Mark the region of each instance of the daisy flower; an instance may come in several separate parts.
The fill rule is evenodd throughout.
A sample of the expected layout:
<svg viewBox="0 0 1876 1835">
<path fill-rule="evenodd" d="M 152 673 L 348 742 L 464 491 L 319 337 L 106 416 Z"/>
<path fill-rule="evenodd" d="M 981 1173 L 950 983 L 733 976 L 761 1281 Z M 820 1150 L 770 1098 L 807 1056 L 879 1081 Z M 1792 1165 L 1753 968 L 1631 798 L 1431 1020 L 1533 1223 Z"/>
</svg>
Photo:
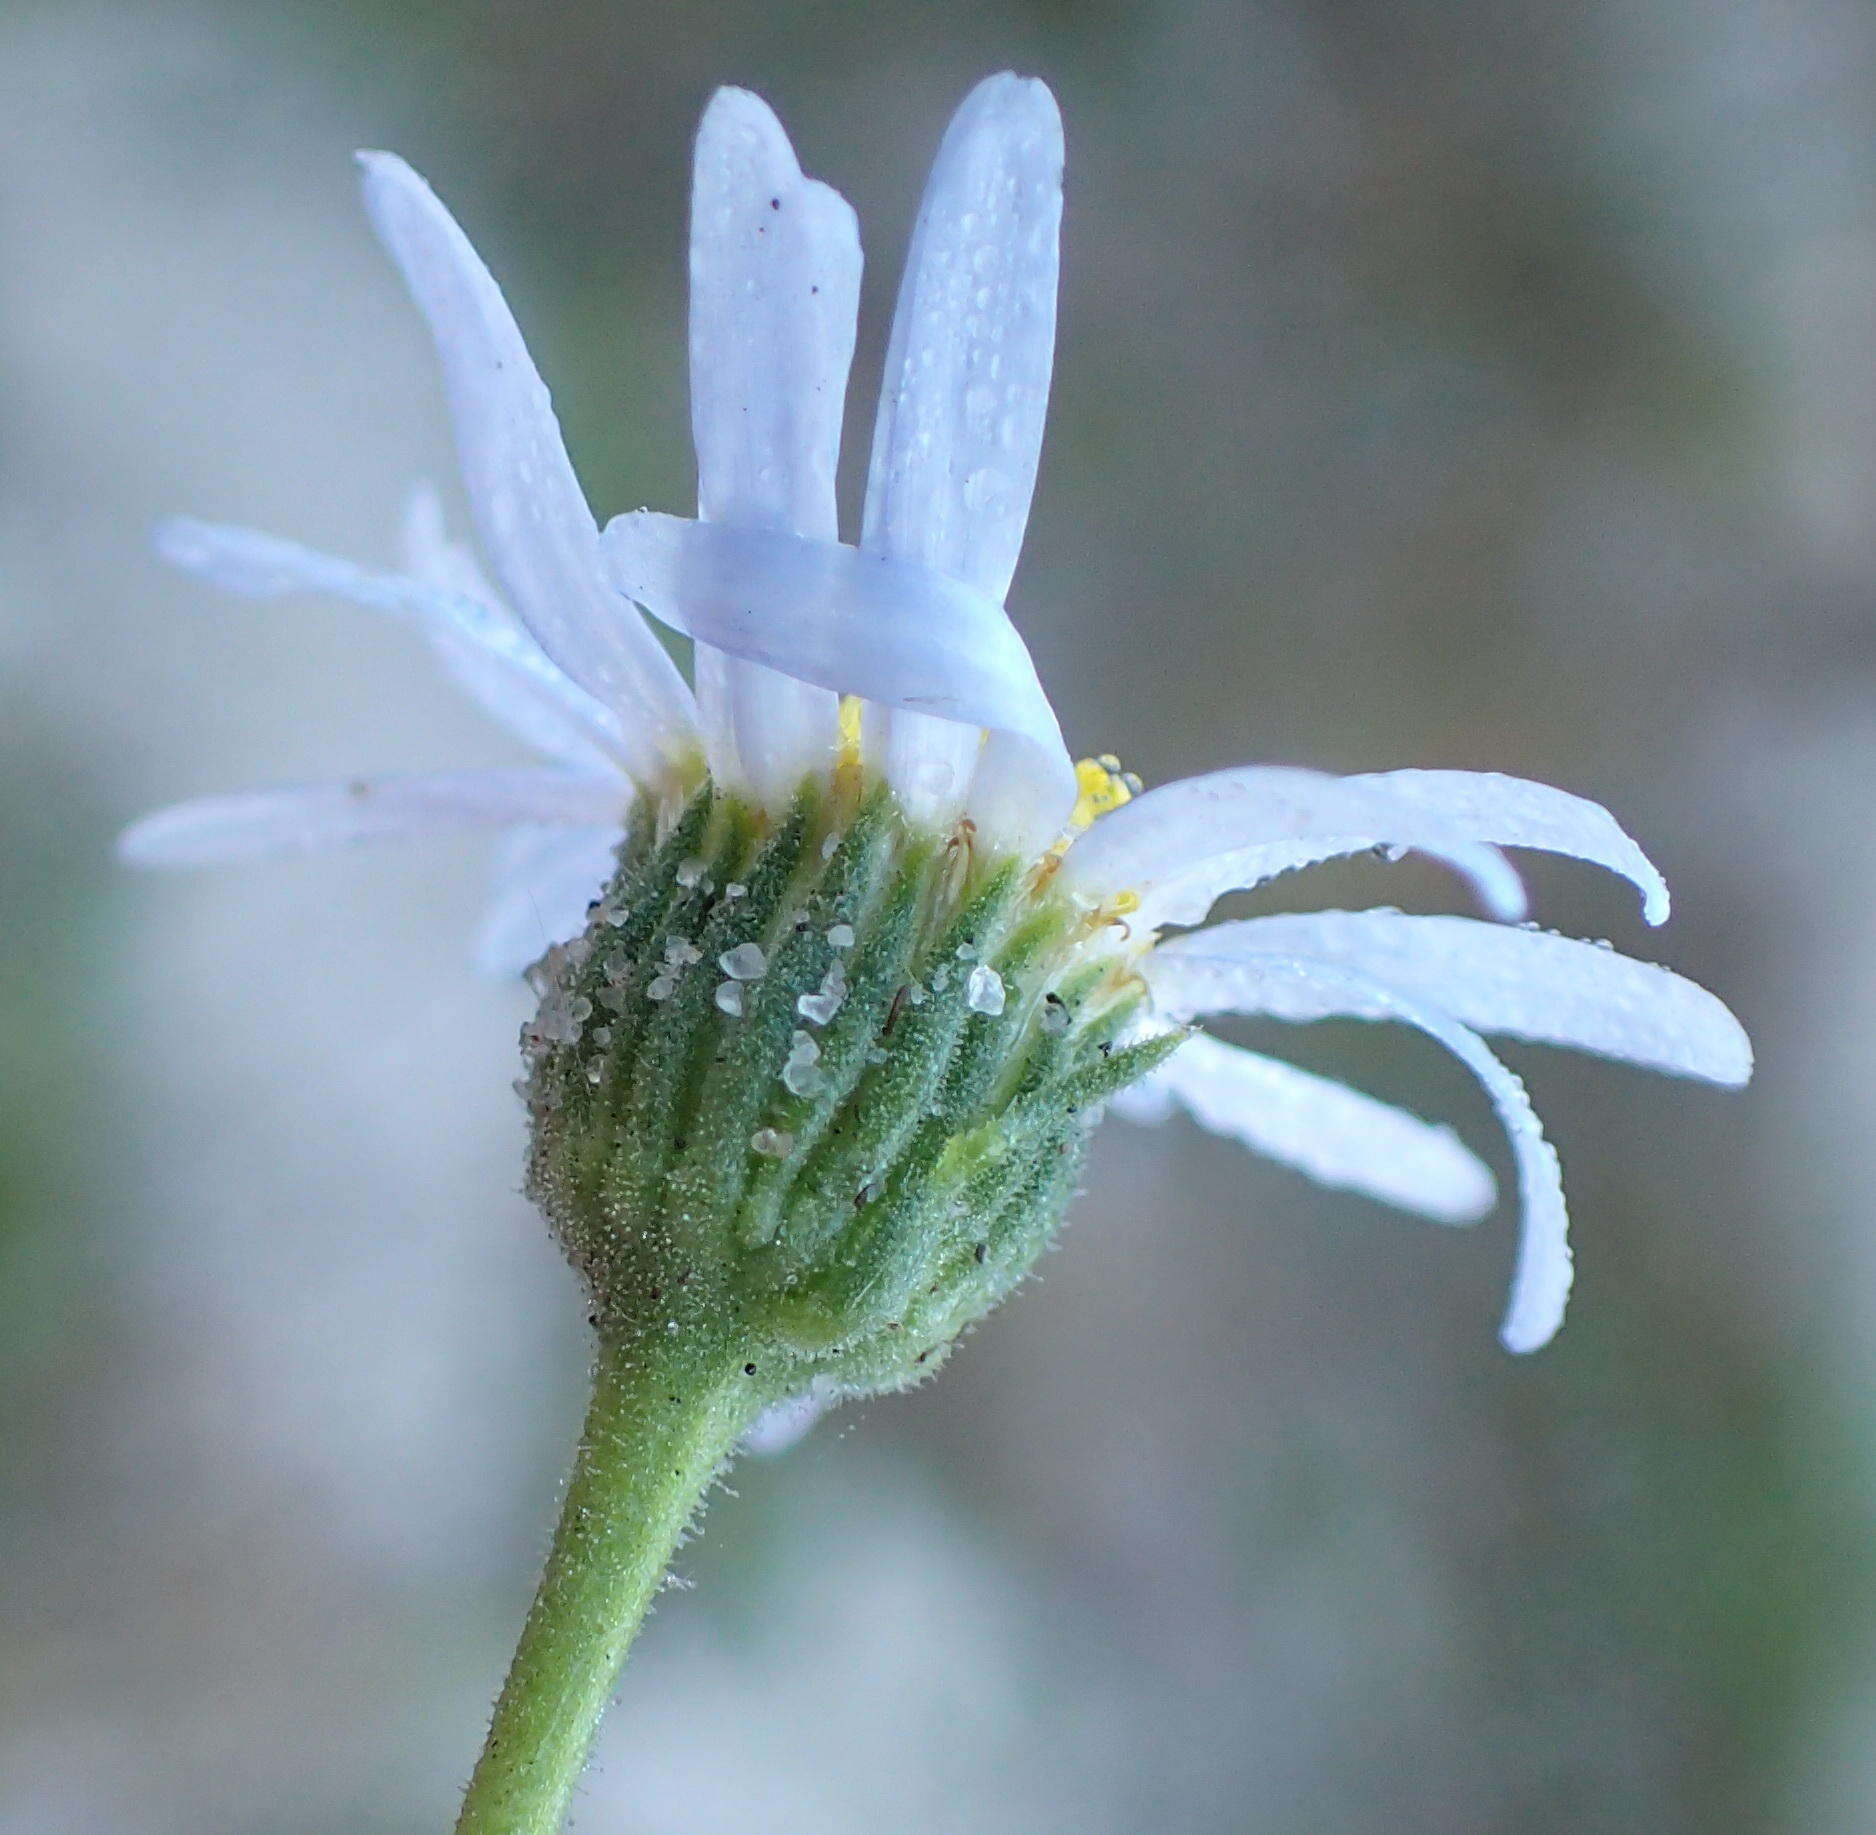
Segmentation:
<svg viewBox="0 0 1876 1835">
<path fill-rule="evenodd" d="M 857 540 L 841 541 L 834 490 L 862 267 L 853 211 L 801 168 L 775 115 L 740 89 L 715 95 L 697 138 L 690 248 L 690 382 L 699 489 L 694 517 L 636 511 L 599 528 L 573 473 L 546 390 L 497 285 L 429 186 L 391 154 L 361 155 L 368 213 L 435 336 L 482 561 L 446 536 L 432 495 L 413 499 L 401 572 L 367 570 L 261 534 L 180 521 L 159 532 L 169 559 L 244 595 L 331 594 L 414 625 L 462 687 L 541 758 L 537 765 L 254 792 L 171 807 L 134 825 L 122 845 L 132 860 L 181 864 L 463 829 L 502 834 L 501 881 L 479 943 L 484 964 L 511 973 L 534 961 L 544 1004 L 528 1035 L 536 1188 L 584 1271 L 601 1256 L 581 1204 L 618 1218 L 668 1188 L 734 1218 L 739 1254 L 829 1234 L 813 1217 L 893 1207 L 893 1192 L 945 1178 L 1020 1210 L 1004 1151 L 1075 1159 L 1080 1139 L 1044 1128 L 1039 1091 L 1052 1091 L 1079 1130 L 1107 1102 L 1142 1121 L 1174 1110 L 1317 1178 L 1450 1223 L 1488 1210 L 1493 1178 L 1452 1133 L 1343 1085 L 1194 1029 L 1213 1015 L 1394 1020 L 1431 1036 L 1477 1076 L 1506 1128 L 1516 1169 L 1522 1238 L 1502 1340 L 1518 1352 L 1543 1344 L 1560 1324 L 1571 1275 L 1559 1167 L 1522 1087 L 1484 1037 L 1546 1042 L 1731 1086 L 1750 1074 L 1747 1038 L 1718 999 L 1665 969 L 1531 927 L 1510 848 L 1566 854 L 1632 881 L 1650 924 L 1669 912 L 1662 877 L 1604 808 L 1551 787 L 1494 774 L 1414 769 L 1340 777 L 1290 766 L 1241 766 L 1143 791 L 1110 757 L 1076 763 L 1006 605 L 1036 481 L 1053 355 L 1063 152 L 1057 108 L 1043 84 L 1003 74 L 974 90 L 946 132 L 916 222 L 893 323 Z M 1216 900 L 1316 863 L 1370 851 L 1429 854 L 1458 875 L 1482 917 L 1332 910 L 1207 924 Z M 574 1117 L 602 1099 L 608 1140 L 632 1136 L 641 1167 L 579 1197 L 561 1169 Z M 1006 1287 L 1032 1260 L 974 1220 L 958 1241 Z M 905 1314 L 912 1285 L 889 1272 L 911 1210 L 859 1258 Z M 790 1394 L 831 1379 L 793 1339 Z M 648 621 L 692 640 L 687 683 Z M 969 1307 L 919 1328 L 926 1355 Z M 774 1273 L 775 1291 L 802 1292 L 801 1260 Z"/>
</svg>

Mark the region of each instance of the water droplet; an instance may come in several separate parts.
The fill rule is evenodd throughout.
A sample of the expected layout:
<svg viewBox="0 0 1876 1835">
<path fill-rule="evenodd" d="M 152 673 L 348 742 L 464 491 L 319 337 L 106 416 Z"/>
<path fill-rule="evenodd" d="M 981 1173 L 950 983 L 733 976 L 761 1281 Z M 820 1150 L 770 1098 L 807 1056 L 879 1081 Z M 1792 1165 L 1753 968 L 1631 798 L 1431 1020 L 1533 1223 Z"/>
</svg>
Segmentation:
<svg viewBox="0 0 1876 1835">
<path fill-rule="evenodd" d="M 760 946 L 753 942 L 745 942 L 721 953 L 717 960 L 724 973 L 738 981 L 753 981 L 761 979 L 767 970 L 767 958 Z"/>
<path fill-rule="evenodd" d="M 681 887 L 688 889 L 696 888 L 703 880 L 706 862 L 694 857 L 682 861 L 677 868 L 675 876 L 677 884 Z"/>
<path fill-rule="evenodd" d="M 852 924 L 838 923 L 828 928 L 825 934 L 827 941 L 831 948 L 844 950 L 852 947 L 855 940 L 855 932 Z"/>
<path fill-rule="evenodd" d="M 675 978 L 667 973 L 661 973 L 648 984 L 645 991 L 647 999 L 655 1003 L 668 999 L 677 986 Z"/>
<path fill-rule="evenodd" d="M 781 1072 L 782 1083 L 795 1095 L 805 1097 L 813 1095 L 820 1088 L 825 1075 L 819 1063 L 820 1046 L 807 1031 L 797 1029 L 793 1034 L 790 1052 Z"/>
<path fill-rule="evenodd" d="M 746 896 L 749 889 L 747 885 L 737 882 L 731 882 L 725 885 L 723 893 L 724 899 L 730 903 Z"/>
<path fill-rule="evenodd" d="M 688 939 L 680 936 L 674 936 L 664 939 L 663 950 L 664 959 L 669 967 L 677 969 L 689 966 L 703 960 L 702 951 Z"/>
<path fill-rule="evenodd" d="M 726 980 L 716 987 L 713 998 L 717 1007 L 728 1016 L 741 1017 L 745 1011 L 744 989 L 742 984 L 734 980 Z"/>
<path fill-rule="evenodd" d="M 971 970 L 967 983 L 966 1003 L 971 1010 L 989 1016 L 999 1015 L 1005 1010 L 1006 998 L 1005 985 L 999 973 L 989 965 L 980 963 Z"/>
<path fill-rule="evenodd" d="M 794 1148 L 794 1138 L 791 1134 L 764 1126 L 750 1136 L 750 1147 L 755 1153 L 778 1159 L 785 1158 Z"/>
</svg>

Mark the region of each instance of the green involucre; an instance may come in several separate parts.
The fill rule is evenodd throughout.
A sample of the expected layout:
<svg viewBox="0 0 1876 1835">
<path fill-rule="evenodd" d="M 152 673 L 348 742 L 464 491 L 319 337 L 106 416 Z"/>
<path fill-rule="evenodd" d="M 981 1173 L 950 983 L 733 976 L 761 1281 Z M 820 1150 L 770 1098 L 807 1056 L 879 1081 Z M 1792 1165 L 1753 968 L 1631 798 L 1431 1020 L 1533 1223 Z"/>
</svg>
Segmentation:
<svg viewBox="0 0 1876 1835">
<path fill-rule="evenodd" d="M 806 786 L 786 815 L 772 821 L 705 786 L 657 833 L 654 812 L 640 811 L 584 934 L 539 965 L 540 1011 L 523 1034 L 533 1131 L 529 1185 L 586 1286 L 605 1343 L 704 1343 L 740 1362 L 754 1398 L 783 1398 L 824 1379 L 853 1394 L 902 1386 L 933 1366 L 956 1336 L 1020 1282 L 1051 1239 L 1075 1185 L 1089 1128 L 1104 1099 L 1161 1061 L 1178 1036 L 1119 1044 L 1143 997 L 1115 930 L 1053 893 L 1034 863 L 979 857 L 967 830 L 946 837 L 909 830 L 888 793 L 836 782 Z"/>
</svg>

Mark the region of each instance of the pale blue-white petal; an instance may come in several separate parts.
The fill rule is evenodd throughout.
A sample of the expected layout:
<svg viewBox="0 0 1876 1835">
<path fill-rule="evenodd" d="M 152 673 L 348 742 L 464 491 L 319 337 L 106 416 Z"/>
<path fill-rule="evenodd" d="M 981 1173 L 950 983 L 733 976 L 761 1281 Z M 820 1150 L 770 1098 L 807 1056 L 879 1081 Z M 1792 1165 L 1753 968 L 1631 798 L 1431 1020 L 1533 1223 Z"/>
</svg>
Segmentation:
<svg viewBox="0 0 1876 1835">
<path fill-rule="evenodd" d="M 1064 856 L 1061 882 L 1094 899 L 1132 891 L 1143 901 L 1135 922 L 1140 929 L 1200 922 L 1223 892 L 1250 887 L 1306 861 L 1378 846 L 1409 848 L 1443 860 L 1468 879 L 1488 910 L 1500 918 L 1517 919 L 1526 911 L 1523 889 L 1515 870 L 1501 853 L 1459 829 L 1427 804 L 1372 778 L 1344 778 L 1293 767 L 1241 767 L 1159 786 L 1098 819 Z"/>
<path fill-rule="evenodd" d="M 1670 910 L 1669 888 L 1652 862 L 1602 805 L 1548 785 L 1501 774 L 1450 770 L 1405 769 L 1363 776 L 1355 781 L 1376 784 L 1419 800 L 1475 841 L 1562 854 L 1601 866 L 1629 880 L 1642 895 L 1645 920 L 1656 927 L 1666 921 Z"/>
<path fill-rule="evenodd" d="M 624 730 L 628 769 L 639 782 L 660 783 L 689 759 L 696 744 L 694 707 L 688 688 L 648 627 L 602 588 L 598 570 L 596 526 L 564 447 L 552 404 L 499 289 L 462 232 L 420 176 L 389 153 L 361 153 L 365 199 L 372 221 L 429 324 L 442 367 L 467 491 L 487 556 L 511 605 L 546 651 L 573 680 L 619 714 Z"/>
<path fill-rule="evenodd" d="M 1060 113 L 1044 84 L 1005 73 L 980 83 L 953 117 L 928 180 L 908 254 L 884 371 L 866 494 L 862 546 L 874 552 L 925 563 L 959 578 L 1000 603 L 1006 597 L 1027 525 L 1042 440 L 1054 351 L 1063 153 Z M 979 759 L 972 736 L 903 711 L 890 715 L 872 747 L 914 817 L 942 823 L 964 805 Z M 1023 802 L 1020 777 L 988 788 L 980 815 L 987 826 L 1002 827 Z M 984 760 L 988 776 L 999 778 L 995 759 Z"/>
<path fill-rule="evenodd" d="M 119 839 L 119 855 L 137 864 L 175 866 L 293 855 L 361 842 L 453 831 L 498 829 L 524 823 L 591 826 L 622 819 L 621 780 L 538 769 L 475 771 L 356 779 L 341 783 L 276 788 L 201 799 L 160 809 L 131 825 Z"/>
<path fill-rule="evenodd" d="M 1053 358 L 1063 155 L 1060 115 L 1045 85 L 1005 73 L 978 84 L 951 122 L 930 176 L 908 254 L 885 367 L 867 489 L 862 544 L 870 550 L 937 567 L 1000 602 L 1007 593 L 1024 536 L 1040 451 Z"/>
<path fill-rule="evenodd" d="M 621 830 L 617 822 L 610 826 L 529 829 L 504 837 L 497 856 L 494 889 L 476 942 L 476 964 L 483 972 L 500 977 L 515 977 L 540 958 L 551 945 L 567 942 L 583 930 L 589 905 L 598 898 L 612 876 Z"/>
<path fill-rule="evenodd" d="M 1076 797 L 1073 766 L 1027 650 L 1001 607 L 948 575 L 840 545 L 641 512 L 613 519 L 602 538 L 606 562 L 616 587 L 664 623 L 718 648 L 823 687 L 990 731 L 985 752 L 1020 754 L 1039 814 L 1052 834 L 1068 818 Z"/>
<path fill-rule="evenodd" d="M 1117 1113 L 1142 1121 L 1157 1120 L 1173 1103 L 1183 1107 L 1205 1128 L 1294 1167 L 1322 1184 L 1356 1191 L 1439 1222 L 1470 1223 L 1491 1208 L 1496 1184 L 1488 1168 L 1445 1126 L 1431 1124 L 1354 1089 L 1280 1061 L 1196 1033 L 1146 1079 L 1119 1094 L 1110 1105 Z"/>
<path fill-rule="evenodd" d="M 1303 1021 L 1337 1016 L 1393 1020 L 1413 1026 L 1439 1042 L 1471 1070 L 1491 1100 L 1506 1131 L 1517 1164 L 1521 1202 L 1520 1243 L 1510 1302 L 1501 1330 L 1501 1341 L 1513 1352 L 1532 1351 L 1547 1342 L 1561 1323 L 1572 1279 L 1566 1210 L 1556 1153 L 1544 1135 L 1521 1082 L 1494 1056 L 1479 1035 L 1444 1012 L 1363 974 L 1328 964 L 1279 955 L 1233 957 L 1200 985 L 1196 959 L 1155 950 L 1141 963 L 1158 1006 L 1171 1018 L 1225 1011 Z"/>
<path fill-rule="evenodd" d="M 299 593 L 329 595 L 411 622 L 424 631 L 466 687 L 493 717 L 527 743 L 570 766 L 596 768 L 602 758 L 623 766 L 624 741 L 614 715 L 566 677 L 529 637 L 486 601 L 402 575 L 366 569 L 286 540 L 245 529 L 174 518 L 155 531 L 156 548 L 169 562 L 242 596 L 264 599 Z"/>
<path fill-rule="evenodd" d="M 745 90 L 722 89 L 706 108 L 695 150 L 690 256 L 690 380 L 700 519 L 832 539 L 838 534 L 835 487 L 846 387 L 853 352 L 862 262 L 854 212 L 835 191 L 803 175 L 782 127 L 766 104 Z M 790 796 L 806 772 L 827 769 L 839 744 L 837 697 L 832 693 L 705 647 L 695 657 L 697 697 L 713 774 L 773 804 Z"/>
<path fill-rule="evenodd" d="M 425 636 L 442 667 L 466 694 L 525 744 L 563 766 L 580 772 L 620 769 L 617 721 L 609 711 L 565 677 L 500 601 L 469 549 L 448 535 L 438 494 L 426 481 L 418 483 L 407 498 L 401 531 L 404 566 L 411 579 L 439 594 L 445 610 L 464 600 L 484 613 L 478 624 L 500 635 L 500 651 L 490 649 L 486 641 L 465 636 L 458 618 L 445 615 L 424 622 Z M 519 680 L 511 657 L 525 650 L 530 667 Z M 535 680 L 551 680 L 556 689 L 544 702 Z M 586 736 L 604 735 L 603 744 Z"/>
<path fill-rule="evenodd" d="M 1716 996 L 1668 970 L 1569 937 L 1453 916 L 1411 916 L 1386 909 L 1274 915 L 1212 926 L 1174 938 L 1154 952 L 1150 965 L 1156 989 L 1164 987 L 1173 1012 L 1209 1005 L 1201 990 L 1209 982 L 1228 989 L 1237 958 L 1301 957 L 1363 974 L 1423 1004 L 1437 1006 L 1479 1031 L 1588 1051 L 1663 1071 L 1737 1087 L 1750 1079 L 1753 1053 L 1743 1028 Z M 1285 1018 L 1314 1017 L 1292 1009 Z"/>
</svg>

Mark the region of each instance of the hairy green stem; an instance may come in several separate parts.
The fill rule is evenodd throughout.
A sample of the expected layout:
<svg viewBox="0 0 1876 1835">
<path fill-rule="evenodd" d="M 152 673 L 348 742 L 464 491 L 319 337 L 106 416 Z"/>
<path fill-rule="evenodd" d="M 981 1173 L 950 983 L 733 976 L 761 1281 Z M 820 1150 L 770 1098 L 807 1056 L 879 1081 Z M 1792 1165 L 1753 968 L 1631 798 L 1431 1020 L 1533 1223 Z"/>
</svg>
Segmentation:
<svg viewBox="0 0 1876 1835">
<path fill-rule="evenodd" d="M 594 1393 L 549 1558 L 457 1822 L 457 1835 L 555 1835 L 623 1663 L 678 1543 L 700 1507 L 702 1498 L 763 1401 L 740 1364 L 691 1340 L 668 1345 L 602 1348 L 596 1367 Z"/>
</svg>

